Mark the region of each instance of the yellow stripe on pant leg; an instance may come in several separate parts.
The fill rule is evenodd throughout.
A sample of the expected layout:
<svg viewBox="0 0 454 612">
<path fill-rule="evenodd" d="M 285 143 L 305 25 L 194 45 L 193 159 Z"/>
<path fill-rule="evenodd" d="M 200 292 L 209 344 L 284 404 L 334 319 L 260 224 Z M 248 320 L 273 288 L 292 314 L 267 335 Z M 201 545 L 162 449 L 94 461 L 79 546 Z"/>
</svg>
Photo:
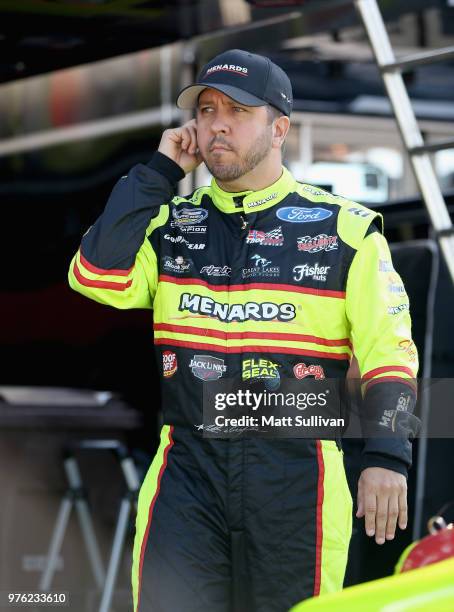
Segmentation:
<svg viewBox="0 0 454 612">
<path fill-rule="evenodd" d="M 347 482 L 343 461 L 343 452 L 338 449 L 335 441 L 327 440 L 321 440 L 324 465 L 324 494 L 322 512 L 322 545 L 320 594 L 338 591 L 342 589 L 348 555 L 348 551 L 352 528 L 352 499 Z"/>
<path fill-rule="evenodd" d="M 141 560 L 143 552 L 142 547 L 147 545 L 144 541 L 149 523 L 151 506 L 156 500 L 156 496 L 167 458 L 168 452 L 173 444 L 171 436 L 172 428 L 168 425 L 164 425 L 161 430 L 160 445 L 148 471 L 140 490 L 138 501 L 138 508 L 136 520 L 136 529 L 133 552 L 132 575 L 132 583 L 134 607 L 134 611 L 138 612 L 139 596 L 139 584 L 141 577 Z"/>
</svg>

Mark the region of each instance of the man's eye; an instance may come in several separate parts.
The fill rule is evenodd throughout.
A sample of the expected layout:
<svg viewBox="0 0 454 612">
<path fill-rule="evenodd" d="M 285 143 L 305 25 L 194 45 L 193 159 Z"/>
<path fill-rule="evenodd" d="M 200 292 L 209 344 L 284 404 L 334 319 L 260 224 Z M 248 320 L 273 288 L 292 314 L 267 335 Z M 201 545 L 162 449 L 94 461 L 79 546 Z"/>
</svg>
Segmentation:
<svg viewBox="0 0 454 612">
<path fill-rule="evenodd" d="M 241 107 L 233 107 L 236 113 L 237 112 L 245 112 L 245 109 Z"/>
<path fill-rule="evenodd" d="M 201 113 L 205 113 L 213 109 L 210 107 L 204 107 L 200 108 L 200 110 Z"/>
</svg>

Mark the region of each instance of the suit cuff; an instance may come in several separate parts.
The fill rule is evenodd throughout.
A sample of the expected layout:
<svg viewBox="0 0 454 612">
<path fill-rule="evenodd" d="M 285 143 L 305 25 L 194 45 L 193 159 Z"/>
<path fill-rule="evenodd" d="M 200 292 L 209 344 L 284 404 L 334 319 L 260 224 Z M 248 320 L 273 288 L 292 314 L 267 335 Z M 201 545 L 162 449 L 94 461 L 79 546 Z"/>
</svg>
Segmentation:
<svg viewBox="0 0 454 612">
<path fill-rule="evenodd" d="M 395 458 L 377 453 L 366 453 L 368 452 L 362 454 L 361 471 L 367 468 L 372 467 L 379 467 L 391 470 L 399 473 L 403 475 L 408 479 L 408 468 L 406 463 Z"/>
<path fill-rule="evenodd" d="M 173 186 L 185 177 L 185 172 L 179 165 L 163 153 L 156 151 L 147 165 L 150 168 L 156 171 L 165 177 Z"/>
</svg>

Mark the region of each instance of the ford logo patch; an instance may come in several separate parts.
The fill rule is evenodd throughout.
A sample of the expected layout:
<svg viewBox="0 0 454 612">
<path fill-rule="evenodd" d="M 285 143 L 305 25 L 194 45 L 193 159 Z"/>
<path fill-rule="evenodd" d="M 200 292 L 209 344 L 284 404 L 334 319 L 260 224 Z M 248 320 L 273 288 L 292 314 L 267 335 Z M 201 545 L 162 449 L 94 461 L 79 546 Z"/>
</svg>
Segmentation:
<svg viewBox="0 0 454 612">
<path fill-rule="evenodd" d="M 317 207 L 313 208 L 297 207 L 284 207 L 277 210 L 276 215 L 280 220 L 295 223 L 303 223 L 321 221 L 330 217 L 333 213 L 325 209 Z"/>
</svg>

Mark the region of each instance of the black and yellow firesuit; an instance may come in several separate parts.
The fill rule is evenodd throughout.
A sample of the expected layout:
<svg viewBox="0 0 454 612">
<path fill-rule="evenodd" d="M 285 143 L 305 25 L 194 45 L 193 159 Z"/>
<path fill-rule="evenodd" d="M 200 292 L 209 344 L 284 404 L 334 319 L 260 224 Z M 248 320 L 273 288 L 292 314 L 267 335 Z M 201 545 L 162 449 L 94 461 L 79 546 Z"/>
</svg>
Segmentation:
<svg viewBox="0 0 454 612">
<path fill-rule="evenodd" d="M 418 366 L 412 342 L 408 298 L 399 275 L 394 271 L 380 215 L 365 207 L 309 185 L 298 183 L 285 167 L 279 180 L 261 191 L 224 192 L 215 181 L 185 197 L 174 196 L 176 182 L 185 175 L 178 165 L 158 152 L 149 164 L 135 166 L 115 187 L 103 214 L 84 236 L 69 273 L 70 287 L 95 300 L 118 308 L 152 308 L 157 361 L 161 370 L 164 424 L 160 446 L 140 492 L 133 566 L 134 612 L 172 612 L 283 611 L 307 596 L 341 589 L 350 541 L 352 501 L 345 477 L 342 452 L 334 440 L 294 439 L 207 439 L 201 436 L 203 386 L 223 376 L 245 378 L 253 367 L 294 379 L 309 376 L 344 378 L 354 350 L 364 384 L 364 409 L 381 426 L 391 419 L 399 401 L 411 394 Z M 362 467 L 382 466 L 405 474 L 411 462 L 411 444 L 407 439 L 373 436 L 365 442 Z"/>
</svg>

